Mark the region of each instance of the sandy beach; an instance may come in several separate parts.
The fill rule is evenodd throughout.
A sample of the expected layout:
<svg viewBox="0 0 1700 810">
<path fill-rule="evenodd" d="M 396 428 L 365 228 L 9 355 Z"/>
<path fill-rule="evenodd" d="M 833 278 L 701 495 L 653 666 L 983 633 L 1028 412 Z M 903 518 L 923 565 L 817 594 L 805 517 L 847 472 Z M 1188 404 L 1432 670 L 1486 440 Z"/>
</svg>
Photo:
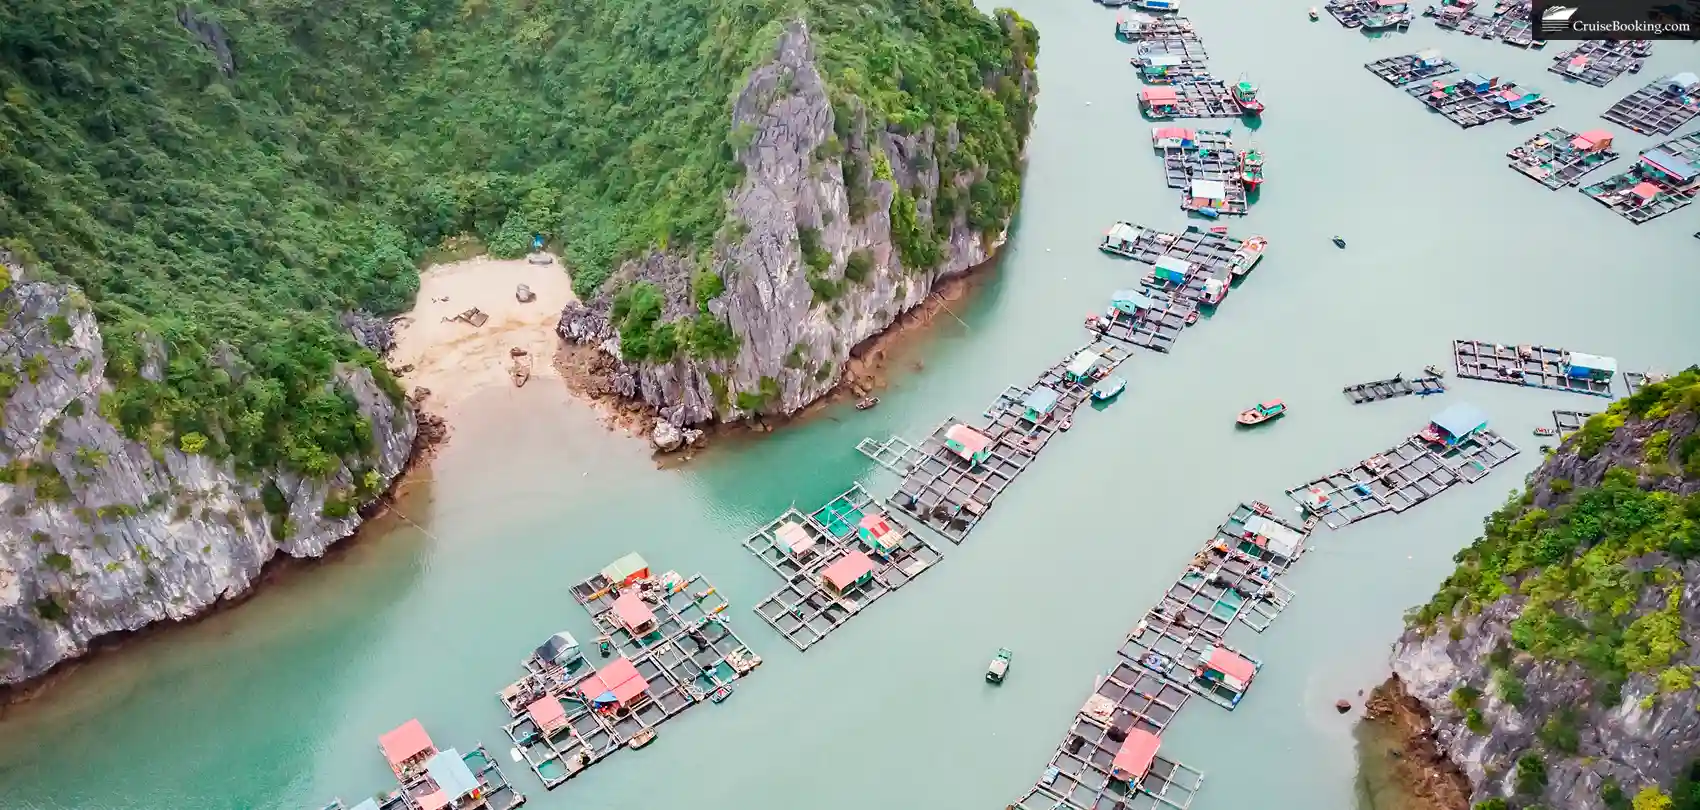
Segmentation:
<svg viewBox="0 0 1700 810">
<path fill-rule="evenodd" d="M 530 385 L 559 378 L 552 361 L 559 341 L 554 331 L 564 306 L 575 299 L 570 277 L 557 259 L 547 264 L 533 264 L 524 259 L 504 260 L 484 256 L 431 267 L 421 273 L 420 288 L 414 309 L 395 321 L 395 346 L 390 355 L 391 368 L 406 369 L 401 378 L 408 391 L 420 386 L 431 390 L 427 401 L 432 410 L 452 420 L 454 407 L 473 393 L 493 386 L 514 387 L 511 371 L 515 363 L 530 363 Z M 477 327 L 454 317 L 476 307 L 488 316 L 488 321 Z M 524 283 L 537 297 L 527 304 L 518 301 L 515 289 Z M 527 354 L 515 359 L 510 351 L 517 347 Z"/>
</svg>

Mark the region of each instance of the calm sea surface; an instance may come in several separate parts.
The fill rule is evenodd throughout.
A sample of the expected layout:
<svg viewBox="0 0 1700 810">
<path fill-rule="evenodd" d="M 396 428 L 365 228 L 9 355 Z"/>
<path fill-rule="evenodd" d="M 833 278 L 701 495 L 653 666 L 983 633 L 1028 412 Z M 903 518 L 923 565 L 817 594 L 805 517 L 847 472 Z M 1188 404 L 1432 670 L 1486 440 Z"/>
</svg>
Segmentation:
<svg viewBox="0 0 1700 810">
<path fill-rule="evenodd" d="M 1278 501 L 1282 489 L 1390 446 L 1443 404 L 1415 398 L 1353 408 L 1339 387 L 1447 361 L 1453 337 L 1556 345 L 1617 356 L 1628 369 L 1676 369 L 1699 358 L 1700 206 L 1637 228 L 1574 191 L 1550 192 L 1506 168 L 1503 153 L 1544 126 L 1593 129 L 1606 106 L 1648 77 L 1700 67 L 1700 48 L 1662 42 L 1644 73 L 1602 89 L 1560 82 L 1543 54 L 1437 31 L 1424 19 L 1408 34 L 1376 40 L 1304 17 L 1305 4 L 1188 2 L 1218 74 L 1260 82 L 1271 111 L 1251 141 L 1267 153 L 1269 179 L 1260 204 L 1233 231 L 1268 235 L 1273 247 L 1251 279 L 1169 356 L 1140 353 L 1123 369 L 1131 387 L 1108 411 L 1087 414 L 1009 491 L 964 547 L 948 547 L 943 564 L 801 656 L 749 611 L 778 581 L 738 544 L 749 529 L 793 503 L 813 507 L 862 477 L 883 495 L 893 484 L 852 449 L 861 435 L 921 434 L 949 413 L 969 414 L 1082 341 L 1079 319 L 1144 271 L 1096 252 L 1098 236 L 1116 218 L 1178 230 L 1183 224 L 1135 107 L 1129 47 L 1111 37 L 1115 14 L 1084 0 L 1017 1 L 1042 32 L 1042 97 L 1022 212 L 994 279 L 913 355 L 925 368 L 902 377 L 873 412 L 845 411 L 660 472 L 640 444 L 602 431 L 589 411 L 549 384 L 488 393 L 395 517 L 326 564 L 285 578 L 239 608 L 103 658 L 0 722 L 0 808 L 315 808 L 338 794 L 352 802 L 392 785 L 374 740 L 410 716 L 420 718 L 441 746 L 486 743 L 507 763 L 496 691 L 514 678 L 524 652 L 557 628 L 591 634 L 567 586 L 631 549 L 660 569 L 704 572 L 735 604 L 728 616 L 768 663 L 725 704 L 692 710 L 641 754 L 622 753 L 551 794 L 517 765 L 507 769 L 535 807 L 601 810 L 681 805 L 700 810 L 1004 807 L 1035 779 L 1123 635 L 1237 501 Z M 1232 714 L 1195 701 L 1164 740 L 1165 752 L 1210 774 L 1196 808 L 1344 808 L 1359 802 L 1352 725 L 1332 704 L 1378 682 L 1403 610 L 1427 597 L 1487 514 L 1538 461 L 1530 431 L 1554 408 L 1595 409 L 1593 398 L 1487 384 L 1460 384 L 1444 401 L 1472 400 L 1528 452 L 1480 483 L 1453 490 L 1411 512 L 1323 534 L 1289 581 L 1300 595 L 1270 631 L 1233 639 L 1267 663 L 1249 698 Z M 1433 46 L 1466 67 L 1544 88 L 1559 106 L 1533 125 L 1457 129 L 1359 67 L 1365 61 Z M 1250 402 L 1281 396 L 1294 411 L 1270 430 L 1235 432 L 1232 417 Z M 983 665 L 1000 645 L 1018 652 L 1010 679 L 1000 690 L 982 684 Z M 1644 149 L 1651 139 L 1619 131 L 1620 151 Z"/>
</svg>

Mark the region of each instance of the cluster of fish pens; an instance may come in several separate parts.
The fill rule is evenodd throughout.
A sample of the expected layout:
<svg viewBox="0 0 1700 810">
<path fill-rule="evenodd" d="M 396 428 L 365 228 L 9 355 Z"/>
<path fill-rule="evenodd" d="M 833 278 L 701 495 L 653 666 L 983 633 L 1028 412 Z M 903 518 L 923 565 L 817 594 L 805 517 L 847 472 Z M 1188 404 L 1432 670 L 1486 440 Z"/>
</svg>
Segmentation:
<svg viewBox="0 0 1700 810">
<path fill-rule="evenodd" d="M 1454 340 L 1453 353 L 1456 372 L 1460 378 L 1497 382 L 1612 398 L 1613 394 L 1612 382 L 1618 375 L 1618 362 L 1613 358 L 1536 345 L 1504 345 L 1478 340 Z M 1634 384 L 1625 373 L 1626 384 L 1634 394 Z"/>
<path fill-rule="evenodd" d="M 1630 168 L 1582 189 L 1583 193 L 1634 223 L 1641 224 L 1692 204 L 1700 192 L 1700 140 L 1700 134 L 1689 134 L 1662 142 L 1642 152 Z"/>
<path fill-rule="evenodd" d="M 1346 29 L 1360 29 L 1370 33 L 1391 30 L 1408 30 L 1412 20 L 1406 0 L 1328 0 L 1324 8 Z"/>
<path fill-rule="evenodd" d="M 762 662 L 732 630 L 723 614 L 730 605 L 701 574 L 684 577 L 670 571 L 655 579 L 641 555 L 628 554 L 570 589 L 575 601 L 584 606 L 599 634 L 597 644 L 603 665 L 593 669 L 570 633 L 558 632 L 526 658 L 526 674 L 498 694 L 512 719 L 504 728 L 518 754 L 550 790 L 624 747 L 635 749 L 650 743 L 662 723 L 704 702 L 720 703 L 732 694 L 732 684 Z"/>
<path fill-rule="evenodd" d="M 1478 73 L 1469 73 L 1454 79 L 1436 79 L 1424 84 L 1415 84 L 1405 87 L 1406 92 L 1446 118 L 1465 129 L 1501 120 L 1529 120 L 1552 109 L 1554 105 L 1538 91 Z"/>
<path fill-rule="evenodd" d="M 1496 39 L 1517 47 L 1539 49 L 1545 46 L 1545 41 L 1537 38 L 1535 29 L 1531 22 L 1532 0 L 1498 3 L 1488 16 L 1475 14 L 1476 0 L 1445 0 L 1440 7 L 1430 6 L 1423 12 L 1423 16 L 1434 18 L 1437 28 L 1490 40 Z"/>
<path fill-rule="evenodd" d="M 381 736 L 379 748 L 399 783 L 399 788 L 381 793 L 349 807 L 337 798 L 325 806 L 324 810 L 500 810 L 510 810 L 525 803 L 526 797 L 510 786 L 496 762 L 481 744 L 464 754 L 453 748 L 439 750 L 418 720 L 414 719 Z"/>
<path fill-rule="evenodd" d="M 1623 74 L 1638 74 L 1651 51 L 1651 42 L 1647 40 L 1589 40 L 1578 43 L 1574 48 L 1557 54 L 1548 70 L 1570 79 L 1598 87 L 1604 87 Z"/>
<path fill-rule="evenodd" d="M 1365 68 L 1395 87 L 1403 87 L 1417 81 L 1428 80 L 1458 71 L 1458 66 L 1432 48 L 1414 53 L 1385 58 L 1364 64 Z"/>
<path fill-rule="evenodd" d="M 1601 129 L 1579 134 L 1563 128 L 1555 127 L 1538 134 L 1507 153 L 1511 167 L 1552 190 L 1578 185 L 1584 176 L 1604 166 L 1619 157 L 1619 153 L 1613 150 L 1613 135 Z"/>
<path fill-rule="evenodd" d="M 1610 107 L 1601 117 L 1610 122 L 1624 126 L 1637 133 L 1648 135 L 1669 135 L 1700 114 L 1700 77 L 1690 71 L 1658 79 L 1635 91 Z"/>
<path fill-rule="evenodd" d="M 1152 147 L 1163 156 L 1166 185 L 1181 192 L 1181 208 L 1212 218 L 1225 214 L 1241 215 L 1248 212 L 1251 192 L 1262 182 L 1262 155 L 1254 149 L 1243 153 L 1235 150 L 1230 131 L 1193 129 L 1172 126 L 1153 128 Z"/>
<path fill-rule="evenodd" d="M 1180 17 L 1153 18 L 1139 15 L 1118 20 L 1116 29 L 1118 38 L 1136 44 L 1138 54 L 1129 60 L 1139 71 L 1141 80 L 1153 86 L 1144 88 L 1140 94 L 1141 109 L 1147 117 L 1154 119 L 1187 118 L 1238 118 L 1259 116 L 1265 108 L 1255 84 L 1245 79 L 1232 83 L 1221 80 L 1209 73 L 1204 45 L 1190 21 Z"/>
</svg>

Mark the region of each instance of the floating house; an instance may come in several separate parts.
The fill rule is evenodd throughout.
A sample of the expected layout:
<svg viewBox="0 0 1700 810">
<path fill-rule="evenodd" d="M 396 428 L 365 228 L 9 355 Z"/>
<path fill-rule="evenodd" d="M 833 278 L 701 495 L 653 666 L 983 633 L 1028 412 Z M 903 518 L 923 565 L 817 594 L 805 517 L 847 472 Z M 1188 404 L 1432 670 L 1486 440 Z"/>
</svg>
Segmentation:
<svg viewBox="0 0 1700 810">
<path fill-rule="evenodd" d="M 1057 391 L 1045 386 L 1036 386 L 1032 391 L 1028 393 L 1023 402 L 1024 418 L 1037 424 L 1050 417 L 1059 402 L 1060 396 Z"/>
<path fill-rule="evenodd" d="M 584 659 L 579 644 L 571 633 L 566 631 L 559 631 L 550 636 L 544 643 L 536 648 L 533 654 L 537 661 L 545 667 L 555 666 L 568 667 Z"/>
<path fill-rule="evenodd" d="M 1134 728 L 1128 730 L 1125 738 L 1113 759 L 1110 777 L 1115 780 L 1126 782 L 1135 786 L 1149 773 L 1160 745 L 1160 739 L 1157 735 L 1143 729 Z"/>
<path fill-rule="evenodd" d="M 634 552 L 626 554 L 603 569 L 600 574 L 614 587 L 623 588 L 637 581 L 650 578 L 650 571 L 647 563 L 642 556 Z"/>
<path fill-rule="evenodd" d="M 969 462 L 970 466 L 981 464 L 990 457 L 991 440 L 983 434 L 965 424 L 957 423 L 947 429 L 943 444 L 959 457 Z"/>
<path fill-rule="evenodd" d="M 1141 92 L 1141 106 L 1145 113 L 1154 118 L 1165 118 L 1175 116 L 1178 112 L 1178 96 L 1176 90 L 1170 87 L 1146 87 Z"/>
<path fill-rule="evenodd" d="M 1494 99 L 1496 103 L 1504 105 L 1508 110 L 1518 110 L 1540 100 L 1541 96 L 1540 91 L 1511 86 L 1501 88 L 1495 92 Z"/>
<path fill-rule="evenodd" d="M 640 638 L 656 633 L 658 628 L 656 617 L 648 605 L 637 592 L 627 592 L 618 597 L 613 603 L 613 611 L 621 626 L 635 637 Z"/>
<path fill-rule="evenodd" d="M 380 737 L 379 747 L 396 776 L 404 782 L 418 774 L 428 760 L 439 753 L 418 719 L 412 719 Z"/>
<path fill-rule="evenodd" d="M 871 581 L 876 567 L 871 558 L 859 550 L 851 550 L 848 554 L 829 564 L 821 572 L 821 583 L 826 592 L 834 598 L 843 598 L 852 593 L 857 588 Z"/>
<path fill-rule="evenodd" d="M 1078 353 L 1069 363 L 1064 372 L 1064 379 L 1071 382 L 1086 383 L 1092 380 L 1091 374 L 1094 368 L 1101 359 L 1101 355 L 1095 351 L 1087 349 Z"/>
<path fill-rule="evenodd" d="M 1162 149 L 1169 149 L 1190 148 L 1196 145 L 1197 135 L 1195 130 L 1178 127 L 1155 127 L 1152 131 L 1152 142 L 1153 148 Z"/>
<path fill-rule="evenodd" d="M 1700 92 L 1700 77 L 1690 71 L 1672 75 L 1666 82 L 1666 93 L 1677 96 L 1686 96 Z"/>
<path fill-rule="evenodd" d="M 1100 245 L 1100 250 L 1131 258 L 1135 256 L 1135 252 L 1140 229 L 1128 223 L 1122 222 L 1117 222 L 1109 229 Z"/>
<path fill-rule="evenodd" d="M 812 551 L 816 541 L 802 525 L 794 521 L 785 521 L 774 533 L 778 544 L 785 549 L 786 553 L 792 557 L 799 557 Z"/>
<path fill-rule="evenodd" d="M 1614 136 L 1610 132 L 1603 130 L 1592 130 L 1580 134 L 1571 140 L 1570 146 L 1574 149 L 1586 152 L 1601 152 L 1609 150 L 1613 144 Z"/>
<path fill-rule="evenodd" d="M 1194 179 L 1190 183 L 1189 200 L 1188 207 L 1198 209 L 1208 208 L 1215 209 L 1225 208 L 1227 204 L 1227 189 L 1224 181 L 1216 180 Z"/>
<path fill-rule="evenodd" d="M 1150 82 L 1170 82 L 1176 74 L 1180 73 L 1186 62 L 1186 58 L 1178 54 L 1161 53 L 1146 55 L 1139 58 L 1140 73 L 1143 80 Z"/>
<path fill-rule="evenodd" d="M 1700 177 L 1700 171 L 1689 161 L 1678 156 L 1664 147 L 1656 147 L 1642 154 L 1638 168 L 1652 179 L 1660 181 L 1680 190 L 1695 184 Z"/>
<path fill-rule="evenodd" d="M 1195 677 L 1209 685 L 1219 685 L 1235 696 L 1231 700 L 1236 703 L 1249 687 L 1257 671 L 1257 665 L 1231 650 L 1218 646 L 1212 646 L 1201 657 L 1201 665 L 1195 672 Z"/>
<path fill-rule="evenodd" d="M 1304 538 L 1303 534 L 1283 524 L 1260 515 L 1253 515 L 1244 521 L 1246 538 L 1259 547 L 1272 553 L 1290 559 L 1295 559 L 1302 549 Z"/>
<path fill-rule="evenodd" d="M 1468 73 L 1459 81 L 1464 87 L 1476 93 L 1487 93 L 1499 84 L 1498 77 L 1490 77 L 1477 73 Z"/>
<path fill-rule="evenodd" d="M 593 707 L 608 710 L 629 709 L 639 706 L 647 699 L 649 686 L 629 658 L 619 657 L 588 677 L 579 685 L 580 693 Z"/>
<path fill-rule="evenodd" d="M 1315 515 L 1321 515 L 1332 508 L 1331 498 L 1320 486 L 1310 486 L 1303 495 L 1303 508 Z"/>
<path fill-rule="evenodd" d="M 1446 61 L 1439 51 L 1434 49 L 1425 49 L 1414 54 L 1413 63 L 1414 67 L 1420 69 L 1435 68 L 1443 65 Z"/>
<path fill-rule="evenodd" d="M 1111 309 L 1118 313 L 1123 313 L 1137 316 L 1141 313 L 1155 308 L 1155 302 L 1139 291 L 1130 289 L 1116 290 L 1112 295 Z"/>
<path fill-rule="evenodd" d="M 1432 419 L 1429 426 L 1419 433 L 1419 436 L 1430 443 L 1448 446 L 1454 446 L 1487 428 L 1488 420 L 1486 414 L 1472 405 L 1462 403 L 1451 406 Z"/>
<path fill-rule="evenodd" d="M 863 543 L 881 553 L 888 554 L 899 549 L 902 544 L 902 535 L 882 513 L 872 512 L 862 516 L 857 528 L 857 534 Z"/>
<path fill-rule="evenodd" d="M 433 791 L 415 796 L 421 810 L 455 810 L 483 805 L 482 784 L 472 772 L 456 749 L 450 748 L 436 755 L 426 763 L 426 776 L 437 788 Z"/>
<path fill-rule="evenodd" d="M 545 738 L 552 736 L 559 731 L 568 727 L 569 720 L 564 708 L 559 699 L 553 695 L 547 695 L 526 706 L 526 713 Z"/>
<path fill-rule="evenodd" d="M 1154 274 L 1158 280 L 1183 285 L 1193 269 L 1189 262 L 1171 255 L 1164 255 L 1158 257 L 1154 264 Z"/>
<path fill-rule="evenodd" d="M 1647 205 L 1657 200 L 1663 191 L 1658 186 L 1652 183 L 1643 181 L 1632 187 L 1628 192 L 1630 196 L 1634 198 L 1634 205 L 1638 207 Z"/>
<path fill-rule="evenodd" d="M 1609 382 L 1617 375 L 1618 363 L 1614 358 L 1571 352 L 1568 357 L 1567 366 L 1567 375 L 1572 378 L 1593 380 L 1603 382 Z"/>
</svg>

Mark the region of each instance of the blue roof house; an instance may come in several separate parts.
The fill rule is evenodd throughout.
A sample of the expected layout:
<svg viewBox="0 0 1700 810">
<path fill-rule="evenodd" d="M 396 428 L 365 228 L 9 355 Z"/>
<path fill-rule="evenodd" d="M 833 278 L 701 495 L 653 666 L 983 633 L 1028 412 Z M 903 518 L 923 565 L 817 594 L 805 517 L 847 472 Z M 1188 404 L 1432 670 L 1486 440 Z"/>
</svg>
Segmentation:
<svg viewBox="0 0 1700 810">
<path fill-rule="evenodd" d="M 1111 307 L 1119 312 L 1129 314 L 1136 314 L 1141 311 L 1153 308 L 1155 304 L 1150 298 L 1137 290 L 1124 289 L 1115 291 L 1111 297 Z"/>
<path fill-rule="evenodd" d="M 1494 87 L 1497 83 L 1497 78 L 1487 77 L 1478 73 L 1469 73 L 1464 76 L 1462 82 L 1475 92 L 1486 92 Z"/>
<path fill-rule="evenodd" d="M 1700 90 L 1700 77 L 1692 72 L 1683 72 L 1671 76 L 1667 81 L 1666 88 L 1668 92 L 1674 95 L 1682 95 Z"/>
<path fill-rule="evenodd" d="M 1660 179 L 1679 188 L 1687 186 L 1700 177 L 1700 171 L 1690 162 L 1680 157 L 1664 147 L 1658 147 L 1641 154 L 1641 168 L 1655 173 Z"/>
<path fill-rule="evenodd" d="M 1421 433 L 1422 438 L 1432 443 L 1454 446 L 1487 428 L 1488 419 L 1485 413 L 1472 405 L 1461 403 L 1449 407 L 1433 418 L 1430 426 Z"/>
<path fill-rule="evenodd" d="M 1024 416 L 1027 420 L 1038 423 L 1048 418 L 1057 406 L 1059 399 L 1058 392 L 1048 387 L 1042 386 L 1036 386 L 1023 400 Z"/>
<path fill-rule="evenodd" d="M 1156 279 L 1177 283 L 1184 283 L 1191 270 L 1191 265 L 1186 261 L 1171 255 L 1158 256 L 1154 264 Z"/>
<path fill-rule="evenodd" d="M 426 763 L 426 774 L 437 786 L 442 798 L 447 800 L 443 807 L 456 808 L 467 806 L 463 803 L 467 798 L 476 799 L 483 786 L 469 768 L 458 751 L 451 748 L 440 752 Z"/>
<path fill-rule="evenodd" d="M 1567 376 L 1577 379 L 1589 379 L 1609 382 L 1615 377 L 1618 367 L 1617 361 L 1613 358 L 1586 354 L 1577 352 L 1570 352 L 1567 364 Z"/>
</svg>

